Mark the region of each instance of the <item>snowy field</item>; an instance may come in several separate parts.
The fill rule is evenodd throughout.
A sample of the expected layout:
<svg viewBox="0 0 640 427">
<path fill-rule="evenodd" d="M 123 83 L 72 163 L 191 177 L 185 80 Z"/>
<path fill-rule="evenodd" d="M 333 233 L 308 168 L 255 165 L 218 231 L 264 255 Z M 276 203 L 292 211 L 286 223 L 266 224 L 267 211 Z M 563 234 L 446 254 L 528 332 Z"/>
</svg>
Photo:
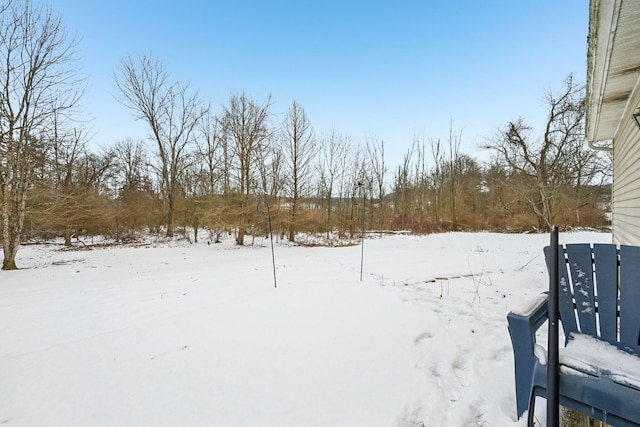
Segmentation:
<svg viewBox="0 0 640 427">
<path fill-rule="evenodd" d="M 512 353 L 505 315 L 549 286 L 541 248 L 548 243 L 548 235 L 473 233 L 451 233 L 426 236 L 391 236 L 364 241 L 364 278 L 360 283 L 360 246 L 336 248 L 275 246 L 278 288 L 274 288 L 269 240 L 256 239 L 254 247 L 235 248 L 231 239 L 219 245 L 158 242 L 139 247 L 115 247 L 68 251 L 57 245 L 31 245 L 22 247 L 16 259 L 21 271 L 0 272 L 0 424 L 10 426 L 416 426 L 525 426 L 524 420 L 516 421 Z M 561 242 L 611 242 L 611 234 L 591 232 L 561 233 Z"/>
</svg>

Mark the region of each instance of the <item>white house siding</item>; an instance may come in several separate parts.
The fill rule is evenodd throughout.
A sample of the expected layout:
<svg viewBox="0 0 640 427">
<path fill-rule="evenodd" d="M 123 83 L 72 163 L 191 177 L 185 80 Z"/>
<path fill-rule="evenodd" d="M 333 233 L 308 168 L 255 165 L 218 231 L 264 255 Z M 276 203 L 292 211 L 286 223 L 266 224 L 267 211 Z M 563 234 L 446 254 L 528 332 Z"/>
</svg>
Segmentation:
<svg viewBox="0 0 640 427">
<path fill-rule="evenodd" d="M 608 146 L 613 139 L 614 163 L 612 205 L 613 239 L 616 243 L 640 245 L 640 131 L 633 118 L 632 114 L 640 111 L 640 1 L 636 0 L 590 0 L 590 19 L 588 43 L 587 80 L 587 126 L 586 139 L 598 146 Z"/>
<path fill-rule="evenodd" d="M 614 164 L 613 191 L 612 198 L 613 204 L 612 208 L 613 214 L 613 241 L 619 244 L 640 245 L 640 131 L 630 116 L 623 120 L 614 140 Z"/>
</svg>

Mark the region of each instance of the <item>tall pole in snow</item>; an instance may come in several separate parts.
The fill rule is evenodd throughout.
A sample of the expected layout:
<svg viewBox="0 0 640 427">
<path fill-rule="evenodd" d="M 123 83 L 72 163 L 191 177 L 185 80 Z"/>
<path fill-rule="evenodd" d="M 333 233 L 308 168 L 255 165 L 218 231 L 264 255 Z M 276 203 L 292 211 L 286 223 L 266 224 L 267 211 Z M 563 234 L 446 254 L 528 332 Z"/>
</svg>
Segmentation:
<svg viewBox="0 0 640 427">
<path fill-rule="evenodd" d="M 558 278 L 560 252 L 558 234 L 558 228 L 554 225 L 551 230 L 550 243 L 550 248 L 549 281 L 548 314 L 548 353 L 547 376 L 547 427 L 559 427 L 559 314 L 559 289 Z"/>
<path fill-rule="evenodd" d="M 269 227 L 270 239 L 272 259 L 273 273 L 274 284 L 274 288 L 277 288 L 276 268 L 275 259 L 274 248 L 273 235 L 270 208 L 268 201 L 265 201 L 267 208 L 268 219 Z"/>
<path fill-rule="evenodd" d="M 361 242 L 361 259 L 360 268 L 360 282 L 364 281 L 363 280 L 363 267 L 364 251 L 365 229 L 366 202 L 366 189 L 364 189 L 363 183 L 359 180 L 357 184 L 360 190 L 362 197 L 362 219 Z"/>
<path fill-rule="evenodd" d="M 267 217 L 268 221 L 270 242 L 271 248 L 272 262 L 273 270 L 274 288 L 277 288 L 277 284 L 276 267 L 274 249 L 273 236 L 271 215 L 269 203 L 267 199 L 267 195 L 265 193 L 260 200 L 259 198 L 256 208 L 257 214 L 262 214 L 260 211 L 260 206 L 261 200 L 265 204 L 267 211 Z"/>
</svg>

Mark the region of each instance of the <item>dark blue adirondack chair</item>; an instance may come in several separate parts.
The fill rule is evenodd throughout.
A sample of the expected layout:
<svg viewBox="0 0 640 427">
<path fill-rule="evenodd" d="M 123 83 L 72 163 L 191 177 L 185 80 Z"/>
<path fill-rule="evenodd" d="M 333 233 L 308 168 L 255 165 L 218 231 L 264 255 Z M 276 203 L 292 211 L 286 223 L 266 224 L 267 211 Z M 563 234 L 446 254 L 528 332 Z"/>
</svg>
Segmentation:
<svg viewBox="0 0 640 427">
<path fill-rule="evenodd" d="M 615 426 L 640 426 L 640 247 L 626 246 L 617 247 L 612 244 L 569 244 L 558 246 L 558 251 L 552 251 L 549 246 L 544 249 L 548 268 L 552 254 L 557 252 L 558 260 L 559 311 L 565 338 L 565 347 L 560 350 L 559 385 L 559 401 L 561 405 Z M 547 367 L 543 352 L 537 347 L 535 333 L 548 318 L 548 298 L 541 298 L 527 310 L 520 313 L 510 312 L 507 317 L 514 353 L 517 413 L 518 417 L 529 409 L 528 425 L 532 426 L 535 400 L 536 396 L 547 398 Z"/>
</svg>

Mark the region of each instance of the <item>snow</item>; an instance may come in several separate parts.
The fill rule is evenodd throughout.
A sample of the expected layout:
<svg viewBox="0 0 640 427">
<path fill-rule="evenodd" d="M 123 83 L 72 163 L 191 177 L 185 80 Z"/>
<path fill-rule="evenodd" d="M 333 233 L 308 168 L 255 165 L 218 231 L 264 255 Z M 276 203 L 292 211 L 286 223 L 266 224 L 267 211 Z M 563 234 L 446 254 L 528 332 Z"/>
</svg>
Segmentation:
<svg viewBox="0 0 640 427">
<path fill-rule="evenodd" d="M 624 351 L 604 341 L 596 339 L 588 335 L 580 334 L 572 334 L 568 345 L 560 353 L 560 363 L 572 369 L 572 374 L 576 372 L 596 376 L 603 374 L 609 375 L 615 382 L 640 389 L 640 357 Z"/>
<path fill-rule="evenodd" d="M 540 294 L 528 300 L 524 301 L 520 305 L 516 305 L 512 307 L 510 311 L 517 315 L 524 317 L 530 316 L 543 302 L 547 300 L 547 294 Z"/>
<path fill-rule="evenodd" d="M 0 424 L 15 426 L 48 425 L 120 425 L 317 426 L 526 425 L 525 420 L 516 421 L 512 351 L 505 317 L 513 307 L 521 307 L 547 289 L 548 283 L 542 248 L 549 243 L 547 234 L 448 233 L 425 236 L 390 236 L 365 240 L 363 282 L 359 282 L 361 247 L 298 247 L 276 244 L 277 285 L 274 289 L 270 242 L 257 238 L 253 247 L 236 248 L 230 239 L 216 245 L 158 242 L 141 247 L 113 247 L 68 251 L 57 245 L 28 245 L 21 248 L 16 262 L 24 269 L 0 274 Z M 611 234 L 585 231 L 562 234 L 564 242 L 611 242 Z"/>
</svg>

